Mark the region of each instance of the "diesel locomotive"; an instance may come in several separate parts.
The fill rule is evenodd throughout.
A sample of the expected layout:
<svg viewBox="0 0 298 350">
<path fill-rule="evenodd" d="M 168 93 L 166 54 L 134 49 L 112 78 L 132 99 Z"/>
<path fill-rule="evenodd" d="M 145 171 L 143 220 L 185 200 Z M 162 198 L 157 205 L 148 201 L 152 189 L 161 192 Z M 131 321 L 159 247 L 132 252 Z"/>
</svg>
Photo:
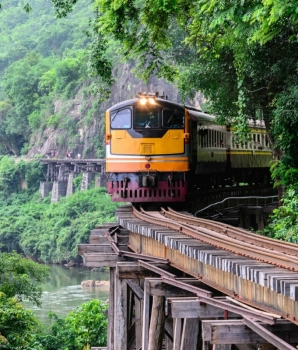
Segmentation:
<svg viewBox="0 0 298 350">
<path fill-rule="evenodd" d="M 204 113 L 197 109 L 177 104 L 155 94 L 139 94 L 137 98 L 124 101 L 113 106 L 106 111 L 106 169 L 108 192 L 111 196 L 113 201 L 142 203 L 147 202 L 183 202 L 198 191 L 230 185 L 265 183 L 270 178 L 269 171 L 269 163 L 272 158 L 272 153 L 269 146 L 264 125 L 261 121 L 250 122 L 251 138 L 245 142 L 238 142 L 233 133 L 233 129 L 229 126 L 220 126 L 215 123 L 215 116 Z"/>
</svg>

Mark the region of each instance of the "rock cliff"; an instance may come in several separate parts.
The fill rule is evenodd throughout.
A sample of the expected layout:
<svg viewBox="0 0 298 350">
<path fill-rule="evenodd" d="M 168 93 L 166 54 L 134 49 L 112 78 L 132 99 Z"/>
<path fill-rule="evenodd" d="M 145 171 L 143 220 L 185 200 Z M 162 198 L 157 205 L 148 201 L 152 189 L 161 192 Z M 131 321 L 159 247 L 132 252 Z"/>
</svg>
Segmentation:
<svg viewBox="0 0 298 350">
<path fill-rule="evenodd" d="M 141 81 L 134 76 L 131 71 L 133 67 L 131 63 L 126 63 L 117 67 L 114 71 L 115 82 L 112 87 L 110 99 L 100 104 L 94 95 L 93 96 L 86 92 L 86 86 L 88 82 L 78 90 L 74 97 L 66 101 L 58 100 L 53 101 L 53 111 L 58 121 L 54 125 L 50 125 L 41 132 L 33 134 L 30 143 L 28 156 L 32 157 L 37 155 L 41 156 L 45 156 L 51 152 L 57 157 L 64 157 L 66 152 L 71 152 L 75 155 L 80 154 L 85 158 L 104 158 L 104 113 L 107 108 L 123 100 L 135 97 L 139 91 L 144 92 L 157 92 L 167 95 L 169 100 L 176 102 L 181 102 L 178 89 L 174 85 L 169 83 L 164 80 L 153 77 L 146 83 Z M 200 109 L 201 97 L 198 93 L 194 99 L 187 102 Z"/>
</svg>

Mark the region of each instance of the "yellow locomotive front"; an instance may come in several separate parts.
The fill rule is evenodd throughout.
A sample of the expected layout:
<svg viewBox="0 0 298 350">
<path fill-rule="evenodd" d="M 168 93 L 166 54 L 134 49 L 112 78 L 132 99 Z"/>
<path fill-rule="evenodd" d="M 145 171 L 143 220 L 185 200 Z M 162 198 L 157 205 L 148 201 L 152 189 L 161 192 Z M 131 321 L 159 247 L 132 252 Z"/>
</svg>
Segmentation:
<svg viewBox="0 0 298 350">
<path fill-rule="evenodd" d="M 196 152 L 195 147 L 191 147 L 190 140 L 192 125 L 192 121 L 187 112 L 182 106 L 154 96 L 142 95 L 137 98 L 122 102 L 108 109 L 106 113 L 106 172 L 108 176 L 108 192 L 112 197 L 112 201 L 127 202 L 177 202 L 184 201 L 188 190 L 187 174 L 190 170 L 192 160 L 197 156 L 191 152 Z"/>
</svg>

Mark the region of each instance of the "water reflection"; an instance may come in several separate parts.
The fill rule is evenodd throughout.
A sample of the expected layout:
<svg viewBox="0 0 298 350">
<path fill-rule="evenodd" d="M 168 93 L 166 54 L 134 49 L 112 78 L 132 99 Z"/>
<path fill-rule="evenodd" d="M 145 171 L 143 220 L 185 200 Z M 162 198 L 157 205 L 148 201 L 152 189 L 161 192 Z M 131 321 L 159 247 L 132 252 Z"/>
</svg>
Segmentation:
<svg viewBox="0 0 298 350">
<path fill-rule="evenodd" d="M 39 308 L 29 302 L 24 302 L 25 307 L 34 310 L 34 313 L 40 318 L 43 323 L 49 323 L 47 315 L 49 311 L 53 311 L 60 316 L 64 316 L 78 306 L 87 301 L 94 299 L 99 299 L 104 301 L 108 299 L 108 288 L 81 288 L 81 282 L 85 280 L 91 280 L 91 279 L 104 281 L 109 280 L 109 272 L 95 271 L 91 271 L 91 269 L 83 267 L 76 267 L 68 268 L 58 265 L 50 265 L 50 275 L 47 281 L 43 286 L 44 291 L 42 301 L 42 308 Z"/>
</svg>

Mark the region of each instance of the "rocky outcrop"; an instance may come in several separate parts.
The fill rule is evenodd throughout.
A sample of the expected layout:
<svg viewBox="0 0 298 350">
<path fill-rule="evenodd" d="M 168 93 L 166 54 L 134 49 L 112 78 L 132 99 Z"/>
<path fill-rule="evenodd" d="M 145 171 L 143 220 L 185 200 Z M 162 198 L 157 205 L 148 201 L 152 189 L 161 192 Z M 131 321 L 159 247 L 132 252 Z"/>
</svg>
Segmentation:
<svg viewBox="0 0 298 350">
<path fill-rule="evenodd" d="M 109 281 L 90 280 L 89 280 L 86 280 L 81 282 L 81 288 L 96 288 L 105 289 L 109 289 L 110 283 Z"/>
<path fill-rule="evenodd" d="M 77 93 L 75 97 L 66 101 L 57 100 L 53 102 L 53 108 L 55 115 L 58 115 L 60 119 L 57 125 L 52 125 L 32 136 L 30 143 L 29 157 L 38 155 L 42 156 L 47 154 L 52 151 L 59 152 L 58 158 L 63 158 L 67 151 L 71 151 L 74 155 L 80 154 L 85 158 L 99 158 L 104 157 L 104 113 L 107 108 L 121 101 L 135 97 L 138 92 L 156 92 L 167 95 L 169 100 L 180 103 L 181 99 L 178 90 L 174 85 L 153 76 L 146 83 L 140 80 L 131 72 L 134 67 L 131 61 L 121 65 L 120 64 L 114 70 L 115 84 L 112 86 L 110 99 L 102 103 L 98 103 L 97 96 L 86 95 L 86 87 L 82 87 Z M 200 94 L 197 94 L 193 100 L 189 100 L 188 104 L 194 105 L 200 108 L 201 99 Z M 98 152 L 101 147 L 102 151 Z M 91 84 L 87 82 L 85 85 Z"/>
</svg>

